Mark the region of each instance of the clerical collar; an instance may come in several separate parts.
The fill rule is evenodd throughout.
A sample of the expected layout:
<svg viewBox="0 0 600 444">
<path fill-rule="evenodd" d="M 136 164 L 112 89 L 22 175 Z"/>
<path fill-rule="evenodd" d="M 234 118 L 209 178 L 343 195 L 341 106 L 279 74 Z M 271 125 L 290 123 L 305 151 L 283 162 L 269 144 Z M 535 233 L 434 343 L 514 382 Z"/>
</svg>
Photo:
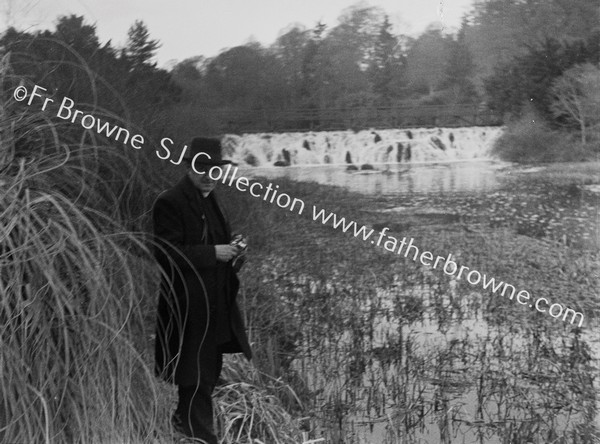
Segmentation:
<svg viewBox="0 0 600 444">
<path fill-rule="evenodd" d="M 211 191 L 207 193 L 202 191 L 198 188 L 195 188 L 195 191 L 200 198 L 204 199 L 208 198 L 208 196 L 212 193 L 212 189 Z"/>
</svg>

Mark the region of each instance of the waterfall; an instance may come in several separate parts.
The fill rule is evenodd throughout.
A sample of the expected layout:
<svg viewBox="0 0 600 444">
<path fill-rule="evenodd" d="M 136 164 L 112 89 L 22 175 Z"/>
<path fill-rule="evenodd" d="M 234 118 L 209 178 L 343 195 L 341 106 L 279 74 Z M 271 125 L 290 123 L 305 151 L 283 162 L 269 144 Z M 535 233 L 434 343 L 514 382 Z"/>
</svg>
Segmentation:
<svg viewBox="0 0 600 444">
<path fill-rule="evenodd" d="M 385 129 L 381 130 L 304 132 L 284 133 L 266 133 L 235 135 L 224 135 L 223 146 L 226 155 L 239 164 L 253 166 L 344 164 L 351 162 L 356 165 L 399 162 L 403 163 L 479 159 L 489 159 L 493 143 L 503 131 L 503 127 L 466 127 L 456 128 Z"/>
</svg>

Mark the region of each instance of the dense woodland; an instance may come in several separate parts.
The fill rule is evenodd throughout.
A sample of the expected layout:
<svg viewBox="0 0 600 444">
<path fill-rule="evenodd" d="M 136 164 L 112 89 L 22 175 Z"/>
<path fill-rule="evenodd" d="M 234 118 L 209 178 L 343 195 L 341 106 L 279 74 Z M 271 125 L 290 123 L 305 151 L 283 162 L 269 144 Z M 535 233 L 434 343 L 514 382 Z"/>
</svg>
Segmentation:
<svg viewBox="0 0 600 444">
<path fill-rule="evenodd" d="M 277 40 L 268 46 L 252 42 L 224 50 L 215 57 L 196 56 L 177 63 L 169 72 L 156 66 L 153 60 L 160 43 L 152 39 L 146 25 L 138 21 L 130 27 L 128 44 L 122 49 L 99 41 L 94 27 L 78 16 L 59 17 L 55 30 L 31 33 L 10 29 L 4 33 L 0 43 L 11 55 L 11 67 L 14 73 L 74 98 L 78 102 L 100 107 L 136 124 L 156 136 L 166 133 L 188 137 L 199 132 L 219 133 L 223 130 L 222 119 L 229 113 L 269 111 L 352 109 L 370 110 L 383 107 L 468 104 L 497 112 L 506 122 L 532 112 L 553 128 L 564 127 L 581 130 L 584 144 L 597 115 L 600 47 L 600 14 L 596 0 L 476 0 L 457 33 L 444 32 L 435 24 L 415 38 L 405 35 L 391 23 L 384 9 L 358 4 L 343 11 L 336 26 L 328 27 L 320 23 L 308 28 L 298 25 L 282 30 Z"/>
</svg>

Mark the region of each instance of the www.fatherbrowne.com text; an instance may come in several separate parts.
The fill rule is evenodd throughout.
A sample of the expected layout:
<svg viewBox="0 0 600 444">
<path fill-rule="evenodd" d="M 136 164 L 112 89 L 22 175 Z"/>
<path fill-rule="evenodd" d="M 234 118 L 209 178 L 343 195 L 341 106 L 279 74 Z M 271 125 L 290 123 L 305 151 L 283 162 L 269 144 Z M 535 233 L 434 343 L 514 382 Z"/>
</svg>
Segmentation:
<svg viewBox="0 0 600 444">
<path fill-rule="evenodd" d="M 564 322 L 577 323 L 581 327 L 584 320 L 583 314 L 557 303 L 552 304 L 545 298 L 532 299 L 531 294 L 525 290 L 518 290 L 515 286 L 488 276 L 466 266 L 457 264 L 452 258 L 452 253 L 445 256 L 435 256 L 429 251 L 420 251 L 411 237 L 407 242 L 406 236 L 400 240 L 388 234 L 389 228 L 385 227 L 378 232 L 363 225 L 359 226 L 355 221 L 348 221 L 343 217 L 338 217 L 335 213 L 320 209 L 312 205 L 312 219 L 326 225 L 330 223 L 333 228 L 352 233 L 354 237 L 367 241 L 376 246 L 399 255 L 403 253 L 405 258 L 411 256 L 414 261 L 436 269 L 440 266 L 444 273 L 459 280 L 465 278 L 470 285 L 477 285 L 481 284 L 484 290 L 491 290 L 492 293 L 507 297 L 511 300 L 515 299 L 520 305 L 528 305 L 539 312 L 546 313 L 555 318 L 561 318 Z M 238 190 L 243 192 L 248 191 L 254 197 L 276 204 L 281 208 L 291 211 L 297 211 L 299 215 L 303 213 L 306 204 L 301 199 L 293 198 L 279 190 L 279 186 L 270 183 L 265 187 L 259 182 L 250 180 L 243 176 L 238 176 L 238 167 L 227 166 L 226 168 L 213 167 L 208 173 L 213 180 L 220 181 L 229 186 L 235 186 Z"/>
<path fill-rule="evenodd" d="M 472 285 L 481 284 L 484 290 L 490 290 L 493 294 L 497 293 L 502 296 L 506 296 L 511 300 L 516 297 L 517 303 L 534 308 L 539 312 L 547 313 L 554 318 L 560 318 L 564 321 L 573 324 L 578 321 L 578 327 L 583 325 L 584 317 L 582 313 L 556 303 L 552 304 L 545 298 L 532 299 L 531 294 L 525 290 L 519 290 L 511 284 L 488 277 L 487 275 L 463 265 L 459 266 L 452 258 L 452 254 L 448 254 L 447 257 L 435 256 L 429 251 L 420 251 L 418 247 L 414 245 L 414 239 L 410 238 L 407 243 L 406 236 L 399 241 L 395 237 L 385 234 L 390 230 L 386 226 L 376 234 L 377 238 L 370 239 L 376 231 L 368 228 L 364 225 L 359 227 L 354 221 L 347 222 L 344 217 L 339 218 L 335 213 L 327 213 L 324 209 L 318 210 L 313 205 L 313 220 L 320 220 L 325 226 L 330 220 L 333 228 L 352 233 L 354 237 L 367 241 L 371 239 L 371 243 L 377 246 L 383 245 L 385 249 L 399 255 L 404 252 L 404 257 L 411 256 L 413 261 L 418 261 L 425 266 L 429 266 L 436 270 L 439 265 L 445 274 L 453 276 L 458 280 L 464 278 Z"/>
</svg>

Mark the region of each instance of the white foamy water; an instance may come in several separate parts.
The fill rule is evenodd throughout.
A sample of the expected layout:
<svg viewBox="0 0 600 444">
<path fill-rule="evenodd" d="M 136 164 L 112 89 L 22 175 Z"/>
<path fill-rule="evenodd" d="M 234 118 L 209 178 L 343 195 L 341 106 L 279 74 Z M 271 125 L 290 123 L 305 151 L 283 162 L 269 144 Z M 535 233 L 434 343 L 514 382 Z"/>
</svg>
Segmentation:
<svg viewBox="0 0 600 444">
<path fill-rule="evenodd" d="M 503 131 L 503 127 L 467 127 L 463 128 L 423 128 L 350 131 L 299 132 L 291 133 L 266 133 L 235 135 L 226 135 L 222 141 L 227 155 L 241 165 L 262 166 L 275 166 L 276 162 L 300 165 L 345 164 L 349 158 L 356 165 L 398 162 L 402 163 L 425 162 L 437 162 L 478 159 L 489 159 L 492 146 Z"/>
</svg>

